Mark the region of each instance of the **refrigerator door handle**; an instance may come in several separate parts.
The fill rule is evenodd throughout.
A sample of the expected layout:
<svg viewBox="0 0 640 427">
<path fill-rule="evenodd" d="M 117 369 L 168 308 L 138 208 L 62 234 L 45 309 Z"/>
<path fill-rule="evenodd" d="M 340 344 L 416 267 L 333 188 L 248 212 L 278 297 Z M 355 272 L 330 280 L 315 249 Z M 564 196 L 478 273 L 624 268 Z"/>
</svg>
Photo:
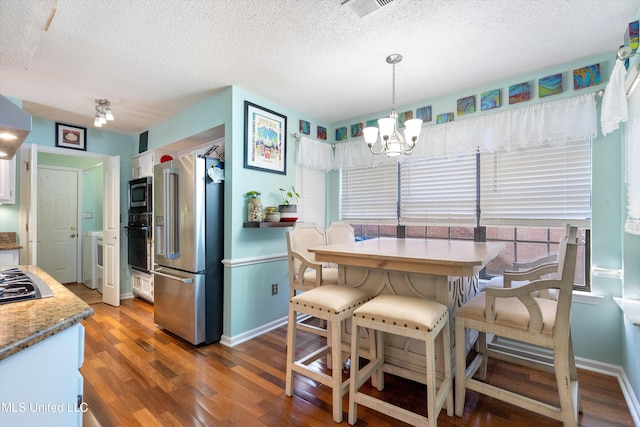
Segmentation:
<svg viewBox="0 0 640 427">
<path fill-rule="evenodd" d="M 190 283 L 194 283 L 192 278 L 184 278 L 171 275 L 161 272 L 157 270 L 152 270 L 151 273 L 155 275 L 159 275 L 174 280 L 179 281 L 186 284 Z"/>
<path fill-rule="evenodd" d="M 175 259 L 180 257 L 179 244 L 179 203 L 178 196 L 179 172 L 177 168 L 169 168 L 164 170 L 164 243 L 165 257 L 169 259 Z"/>
</svg>

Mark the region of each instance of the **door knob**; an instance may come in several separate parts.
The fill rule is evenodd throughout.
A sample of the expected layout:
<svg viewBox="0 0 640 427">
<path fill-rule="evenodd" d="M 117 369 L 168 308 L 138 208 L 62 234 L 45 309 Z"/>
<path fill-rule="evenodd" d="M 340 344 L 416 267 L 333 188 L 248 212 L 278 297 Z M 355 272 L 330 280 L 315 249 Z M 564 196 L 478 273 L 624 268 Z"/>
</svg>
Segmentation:
<svg viewBox="0 0 640 427">
<path fill-rule="evenodd" d="M 73 238 L 77 236 L 75 234 L 71 234 L 70 237 Z"/>
<path fill-rule="evenodd" d="M 71 226 L 70 229 L 71 231 L 72 229 L 72 231 L 76 229 L 76 227 L 75 226 Z"/>
</svg>

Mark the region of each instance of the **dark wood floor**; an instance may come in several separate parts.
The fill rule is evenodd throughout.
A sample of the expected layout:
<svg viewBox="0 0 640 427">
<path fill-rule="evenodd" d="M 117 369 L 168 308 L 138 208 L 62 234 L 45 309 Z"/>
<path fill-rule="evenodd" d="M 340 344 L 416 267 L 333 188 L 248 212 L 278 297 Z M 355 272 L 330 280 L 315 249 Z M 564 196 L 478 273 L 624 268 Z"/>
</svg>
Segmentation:
<svg viewBox="0 0 640 427">
<path fill-rule="evenodd" d="M 282 327 L 232 348 L 217 344 L 195 347 L 160 330 L 153 322 L 153 306 L 137 299 L 128 299 L 118 308 L 99 303 L 92 305 L 96 314 L 83 322 L 86 329 L 85 361 L 81 371 L 84 377 L 85 400 L 101 426 L 244 426 L 333 426 L 330 389 L 298 376 L 294 398 L 284 395 L 286 327 Z M 616 378 L 579 369 L 579 377 L 584 413 L 581 417 L 581 426 L 634 426 Z M 560 426 L 560 423 L 473 392 L 468 392 L 464 417 L 447 417 L 444 410 L 440 415 L 437 424 L 445 426 Z M 533 397 L 546 396 L 551 404 L 556 400 L 553 376 L 502 362 L 491 362 L 489 369 L 489 381 L 504 383 L 515 391 L 525 388 Z M 424 413 L 421 407 L 425 397 L 424 386 L 387 375 L 384 395 L 410 409 Z M 380 413 L 360 407 L 357 426 L 397 426 L 406 425 Z M 305 336 L 298 340 L 301 346 L 318 346 L 318 337 Z M 343 425 L 347 425 L 347 396 L 345 396 Z M 369 387 L 371 394 L 379 393 Z"/>
</svg>

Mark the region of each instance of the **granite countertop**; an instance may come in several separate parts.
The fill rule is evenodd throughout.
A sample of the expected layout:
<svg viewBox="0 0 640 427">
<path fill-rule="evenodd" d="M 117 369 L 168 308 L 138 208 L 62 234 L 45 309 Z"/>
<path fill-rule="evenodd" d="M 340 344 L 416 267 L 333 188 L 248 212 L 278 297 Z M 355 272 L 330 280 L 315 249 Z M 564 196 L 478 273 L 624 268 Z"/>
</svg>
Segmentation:
<svg viewBox="0 0 640 427">
<path fill-rule="evenodd" d="M 17 233 L 13 232 L 0 232 L 0 250 L 9 250 L 20 249 L 23 247 L 17 244 Z"/>
<path fill-rule="evenodd" d="M 93 309 L 43 270 L 38 267 L 21 265 L 19 268 L 24 271 L 33 273 L 42 279 L 51 289 L 54 295 L 53 297 L 9 303 L 0 305 L 0 361 L 68 328 L 93 315 Z"/>
</svg>

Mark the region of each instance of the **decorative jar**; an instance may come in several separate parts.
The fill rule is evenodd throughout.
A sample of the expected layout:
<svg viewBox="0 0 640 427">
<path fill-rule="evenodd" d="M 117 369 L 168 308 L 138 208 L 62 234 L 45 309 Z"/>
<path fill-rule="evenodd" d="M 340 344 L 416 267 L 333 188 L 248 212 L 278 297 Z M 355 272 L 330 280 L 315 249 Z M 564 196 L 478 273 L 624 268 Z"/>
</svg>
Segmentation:
<svg viewBox="0 0 640 427">
<path fill-rule="evenodd" d="M 263 208 L 260 197 L 260 193 L 258 193 L 249 195 L 248 204 L 248 211 L 247 220 L 250 222 L 261 222 L 263 219 Z"/>
</svg>

